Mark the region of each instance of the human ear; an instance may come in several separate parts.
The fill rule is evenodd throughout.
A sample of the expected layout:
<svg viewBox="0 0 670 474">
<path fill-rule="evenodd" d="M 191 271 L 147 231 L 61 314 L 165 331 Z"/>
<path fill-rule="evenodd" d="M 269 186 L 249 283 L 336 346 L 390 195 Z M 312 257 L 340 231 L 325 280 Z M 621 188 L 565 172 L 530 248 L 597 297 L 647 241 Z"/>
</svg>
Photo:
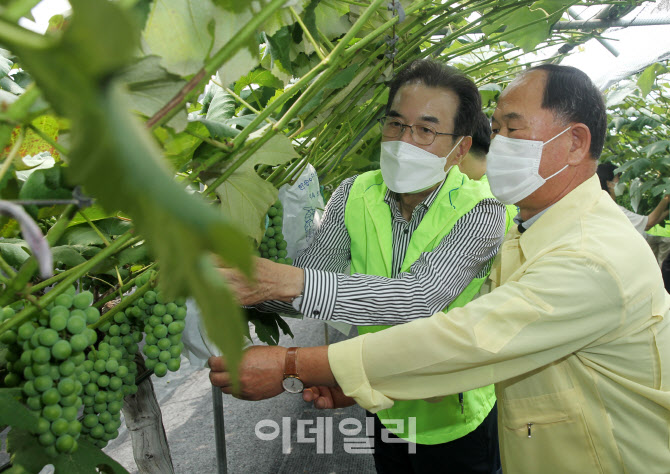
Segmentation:
<svg viewBox="0 0 670 474">
<path fill-rule="evenodd" d="M 445 170 L 451 166 L 458 166 L 469 151 L 472 144 L 472 136 L 463 136 L 459 143 L 451 154 L 446 163 Z"/>
<path fill-rule="evenodd" d="M 567 164 L 576 165 L 580 163 L 585 159 L 590 159 L 591 134 L 589 128 L 584 124 L 578 123 L 573 125 L 568 133 L 571 139 L 570 148 L 568 152 L 568 157 Z"/>
</svg>

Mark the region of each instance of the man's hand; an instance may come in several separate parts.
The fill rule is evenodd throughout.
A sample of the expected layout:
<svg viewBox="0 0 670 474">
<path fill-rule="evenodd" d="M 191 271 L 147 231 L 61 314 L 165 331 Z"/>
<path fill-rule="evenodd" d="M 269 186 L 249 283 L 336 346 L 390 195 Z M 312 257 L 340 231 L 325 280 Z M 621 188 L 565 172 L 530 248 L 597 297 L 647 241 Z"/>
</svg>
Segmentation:
<svg viewBox="0 0 670 474">
<path fill-rule="evenodd" d="M 290 301 L 295 297 L 301 294 L 304 286 L 304 271 L 300 268 L 274 262 L 267 259 L 255 257 L 254 262 L 255 269 L 254 273 L 255 281 L 249 281 L 240 271 L 230 268 L 219 268 L 220 272 L 227 281 L 230 288 L 240 304 L 249 306 L 272 300 Z"/>
<path fill-rule="evenodd" d="M 255 346 L 246 350 L 239 368 L 240 386 L 240 393 L 233 392 L 232 382 L 225 361 L 222 357 L 210 357 L 208 361 L 210 372 L 209 378 L 212 384 L 221 388 L 222 392 L 233 395 L 244 400 L 261 400 L 274 397 L 284 391 L 282 385 L 284 370 L 284 364 L 287 348 L 278 346 Z"/>
<path fill-rule="evenodd" d="M 313 402 L 315 408 L 320 409 L 327 409 L 347 407 L 356 404 L 354 398 L 346 396 L 339 387 L 315 386 L 305 389 L 303 392 L 303 400 L 307 402 Z"/>
</svg>

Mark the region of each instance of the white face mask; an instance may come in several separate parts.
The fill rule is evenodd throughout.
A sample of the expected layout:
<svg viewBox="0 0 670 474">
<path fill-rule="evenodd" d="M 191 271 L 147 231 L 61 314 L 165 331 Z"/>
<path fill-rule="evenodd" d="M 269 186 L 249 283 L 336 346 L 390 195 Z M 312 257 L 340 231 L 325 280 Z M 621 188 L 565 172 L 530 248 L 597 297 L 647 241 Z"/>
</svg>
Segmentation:
<svg viewBox="0 0 670 474">
<path fill-rule="evenodd" d="M 539 170 L 543 146 L 550 142 L 570 129 L 569 127 L 564 130 L 546 142 L 531 140 L 509 138 L 498 134 L 492 139 L 487 159 L 487 175 L 492 193 L 498 200 L 505 204 L 515 204 L 530 195 L 547 181 L 567 168 L 568 164 L 547 178 L 540 177 Z"/>
<path fill-rule="evenodd" d="M 416 193 L 427 189 L 444 180 L 451 167 L 445 170 L 447 158 L 460 143 L 463 138 L 462 136 L 446 157 L 440 157 L 423 149 L 403 141 L 390 141 L 381 143 L 380 165 L 383 179 L 389 189 L 397 193 Z"/>
</svg>

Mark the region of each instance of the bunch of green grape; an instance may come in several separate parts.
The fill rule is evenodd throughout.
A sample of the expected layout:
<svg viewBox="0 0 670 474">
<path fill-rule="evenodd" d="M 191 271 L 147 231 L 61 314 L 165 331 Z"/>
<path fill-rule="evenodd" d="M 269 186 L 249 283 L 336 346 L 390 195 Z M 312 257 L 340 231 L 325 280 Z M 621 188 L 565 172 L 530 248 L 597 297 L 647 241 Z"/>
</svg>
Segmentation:
<svg viewBox="0 0 670 474">
<path fill-rule="evenodd" d="M 267 224 L 265 233 L 262 238 L 259 250 L 260 256 L 283 264 L 293 264 L 292 259 L 287 256 L 287 243 L 284 239 L 282 231 L 283 227 L 283 208 L 281 201 L 277 200 L 268 210 L 266 221 Z"/>
<path fill-rule="evenodd" d="M 86 358 L 84 351 L 97 341 L 97 333 L 86 325 L 96 323 L 100 316 L 99 311 L 91 306 L 94 296 L 89 292 L 75 293 L 75 288 L 71 287 L 60 295 L 34 320 L 23 323 L 19 328 L 6 331 L 0 340 L 8 347 L 9 372 L 5 379 L 5 386 L 21 386 L 27 407 L 38 416 L 36 433 L 39 442 L 51 454 L 70 453 L 76 450 L 82 427 L 77 418 L 79 410 L 83 403 L 82 396 L 85 387 L 90 381 L 89 371 L 85 364 Z M 14 309 L 7 307 L 2 310 L 3 320 L 14 316 Z"/>
</svg>

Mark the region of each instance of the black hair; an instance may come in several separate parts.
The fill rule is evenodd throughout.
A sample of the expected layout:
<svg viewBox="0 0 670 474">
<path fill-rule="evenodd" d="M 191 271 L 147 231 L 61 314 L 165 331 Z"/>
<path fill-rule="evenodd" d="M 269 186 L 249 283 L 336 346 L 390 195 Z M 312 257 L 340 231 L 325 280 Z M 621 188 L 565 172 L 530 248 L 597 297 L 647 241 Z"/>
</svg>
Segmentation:
<svg viewBox="0 0 670 474">
<path fill-rule="evenodd" d="M 412 62 L 395 76 L 389 85 L 389 96 L 385 112 L 388 114 L 396 94 L 401 86 L 411 83 L 423 84 L 428 87 L 437 87 L 446 89 L 455 93 L 459 100 L 458 108 L 454 120 L 454 133 L 458 135 L 469 136 L 473 134 L 476 119 L 481 112 L 481 96 L 475 83 L 458 69 L 430 59 L 420 59 Z"/>
<path fill-rule="evenodd" d="M 482 112 L 481 112 L 476 119 L 472 135 L 472 144 L 469 152 L 479 158 L 484 159 L 488 153 L 491 141 L 491 123 L 489 118 Z"/>
<path fill-rule="evenodd" d="M 599 178 L 601 187 L 603 190 L 608 191 L 607 182 L 609 181 L 613 181 L 615 177 L 614 170 L 617 169 L 617 166 L 610 162 L 605 162 L 607 163 L 602 163 L 597 166 L 597 170 L 596 172 Z"/>
<path fill-rule="evenodd" d="M 591 135 L 590 154 L 593 159 L 599 159 L 604 144 L 607 120 L 606 109 L 602 94 L 585 73 L 573 67 L 550 64 L 544 64 L 532 68 L 527 71 L 539 70 L 548 73 L 545 85 L 542 107 L 550 110 L 557 116 L 569 121 L 583 123 L 589 128 Z"/>
</svg>

